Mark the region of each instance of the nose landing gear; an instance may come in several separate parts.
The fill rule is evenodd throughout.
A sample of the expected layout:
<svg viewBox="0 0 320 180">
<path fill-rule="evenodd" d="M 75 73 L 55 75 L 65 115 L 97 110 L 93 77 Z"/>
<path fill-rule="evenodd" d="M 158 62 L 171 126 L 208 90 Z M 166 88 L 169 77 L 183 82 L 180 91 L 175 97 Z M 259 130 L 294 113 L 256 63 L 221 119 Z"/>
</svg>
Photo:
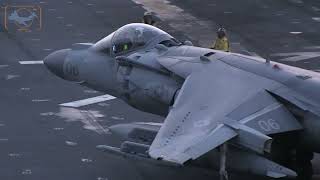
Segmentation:
<svg viewBox="0 0 320 180">
<path fill-rule="evenodd" d="M 224 143 L 224 144 L 220 146 L 220 168 L 219 172 L 220 176 L 220 180 L 229 180 L 228 175 L 226 168 L 226 162 L 227 152 L 228 148 L 227 143 Z"/>
</svg>

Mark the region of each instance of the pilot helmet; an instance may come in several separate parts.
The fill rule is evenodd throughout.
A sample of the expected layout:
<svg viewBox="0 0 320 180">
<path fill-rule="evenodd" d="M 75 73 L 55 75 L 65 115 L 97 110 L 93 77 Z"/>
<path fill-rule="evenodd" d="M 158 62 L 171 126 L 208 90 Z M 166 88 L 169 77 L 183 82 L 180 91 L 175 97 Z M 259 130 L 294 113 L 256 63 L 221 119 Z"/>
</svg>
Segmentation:
<svg viewBox="0 0 320 180">
<path fill-rule="evenodd" d="M 152 12 L 145 12 L 143 16 L 143 21 L 145 24 L 154 25 L 155 23 L 155 19 Z"/>
<path fill-rule="evenodd" d="M 226 29 L 222 27 L 221 27 L 217 30 L 217 34 L 219 38 L 225 37 L 226 35 Z"/>
</svg>

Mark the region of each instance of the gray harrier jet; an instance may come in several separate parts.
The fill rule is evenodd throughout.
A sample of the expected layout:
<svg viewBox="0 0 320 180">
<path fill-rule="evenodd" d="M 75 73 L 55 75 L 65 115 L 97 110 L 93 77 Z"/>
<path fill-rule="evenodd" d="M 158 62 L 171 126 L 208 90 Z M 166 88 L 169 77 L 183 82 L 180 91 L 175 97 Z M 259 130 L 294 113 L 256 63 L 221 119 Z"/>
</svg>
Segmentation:
<svg viewBox="0 0 320 180">
<path fill-rule="evenodd" d="M 120 98 L 137 109 L 167 117 L 162 124 L 143 122 L 145 123 L 122 124 L 111 127 L 111 130 L 125 139 L 120 148 L 116 148 L 103 145 L 97 147 L 108 152 L 117 154 L 127 157 L 138 156 L 150 160 L 178 166 L 193 166 L 206 169 L 218 169 L 222 179 L 228 179 L 227 170 L 239 172 L 250 173 L 273 178 L 294 177 L 305 180 L 311 179 L 312 173 L 312 167 L 311 162 L 314 152 L 320 152 L 320 77 L 317 73 L 254 57 L 239 54 L 217 51 L 210 49 L 192 46 L 191 42 L 181 43 L 167 33 L 155 27 L 137 23 L 124 26 L 95 44 L 83 43 L 74 44 L 70 49 L 65 49 L 54 52 L 45 58 L 44 62 L 48 69 L 56 75 L 62 78 Z"/>
</svg>

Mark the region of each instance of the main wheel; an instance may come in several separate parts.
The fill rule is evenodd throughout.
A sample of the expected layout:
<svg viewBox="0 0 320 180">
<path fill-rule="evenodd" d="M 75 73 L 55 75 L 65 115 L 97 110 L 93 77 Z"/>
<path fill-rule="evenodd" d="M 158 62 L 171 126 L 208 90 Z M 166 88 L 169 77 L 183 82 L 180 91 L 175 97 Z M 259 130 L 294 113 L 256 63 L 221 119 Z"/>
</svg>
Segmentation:
<svg viewBox="0 0 320 180">
<path fill-rule="evenodd" d="M 278 163 L 295 171 L 298 175 L 296 179 L 299 180 L 312 180 L 313 173 L 313 169 L 311 161 L 312 161 L 313 157 L 313 153 L 309 151 L 302 148 L 297 147 L 293 139 L 297 139 L 297 138 L 296 134 L 288 134 L 284 135 L 281 135 L 274 137 L 274 142 L 273 140 L 271 155 L 271 159 Z"/>
<path fill-rule="evenodd" d="M 313 158 L 313 153 L 311 152 L 307 152 L 303 150 L 299 149 L 296 152 L 296 158 L 295 167 L 295 171 L 296 171 L 298 175 L 297 180 L 312 180 L 312 177 L 314 173 L 313 171 L 313 167 L 311 162 Z"/>
</svg>

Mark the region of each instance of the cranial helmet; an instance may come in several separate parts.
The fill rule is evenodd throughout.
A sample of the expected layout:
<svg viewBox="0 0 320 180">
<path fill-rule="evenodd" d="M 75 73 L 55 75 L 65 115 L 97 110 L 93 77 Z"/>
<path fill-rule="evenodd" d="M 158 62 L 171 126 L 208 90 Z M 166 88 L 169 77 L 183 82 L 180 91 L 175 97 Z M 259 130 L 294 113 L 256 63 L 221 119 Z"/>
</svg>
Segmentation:
<svg viewBox="0 0 320 180">
<path fill-rule="evenodd" d="M 226 36 L 226 29 L 222 27 L 220 27 L 217 31 L 217 33 L 218 37 L 222 37 Z"/>
</svg>

